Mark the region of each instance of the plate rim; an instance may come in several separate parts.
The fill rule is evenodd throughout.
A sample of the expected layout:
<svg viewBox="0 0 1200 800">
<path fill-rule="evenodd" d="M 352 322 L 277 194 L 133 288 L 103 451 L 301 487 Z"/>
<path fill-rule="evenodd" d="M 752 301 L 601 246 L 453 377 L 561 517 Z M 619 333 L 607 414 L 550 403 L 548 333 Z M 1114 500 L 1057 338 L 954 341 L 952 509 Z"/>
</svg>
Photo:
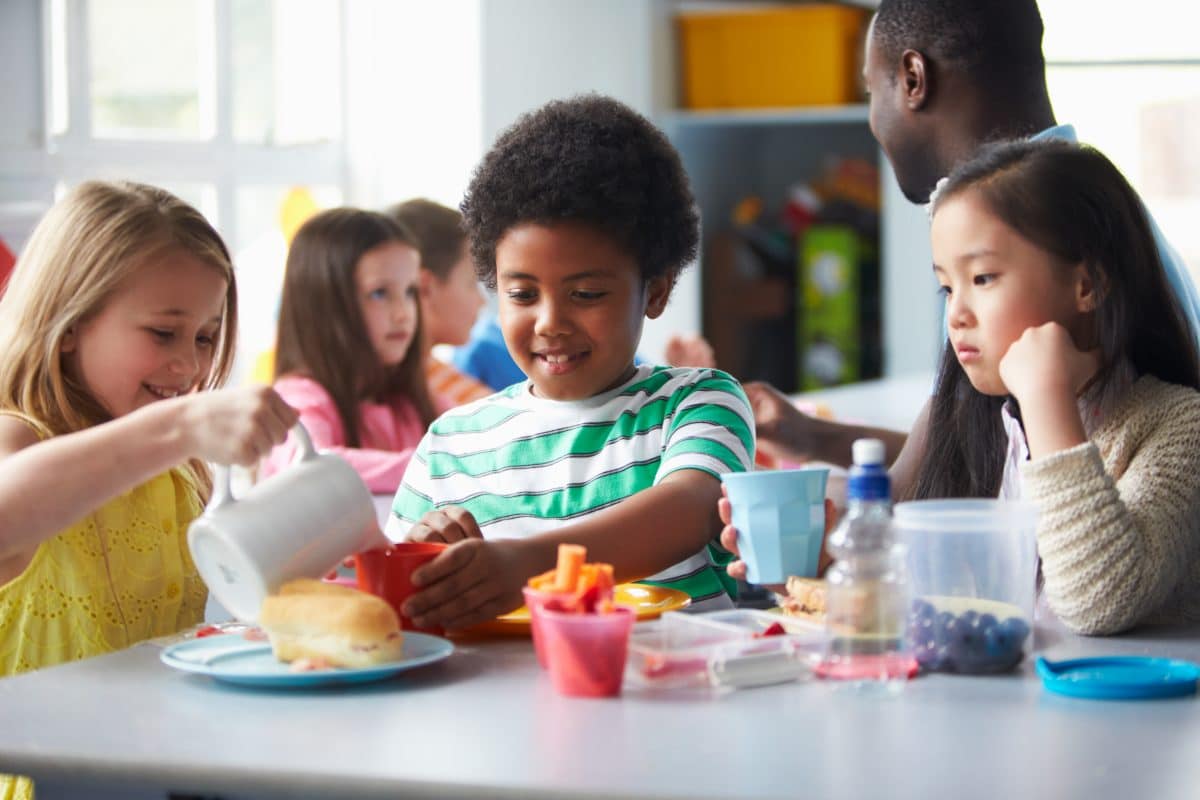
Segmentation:
<svg viewBox="0 0 1200 800">
<path fill-rule="evenodd" d="M 679 605 L 660 610 L 646 609 L 646 614 L 639 614 L 637 606 L 633 606 L 635 613 L 635 622 L 642 622 L 656 619 L 665 613 L 687 609 L 692 605 L 692 597 L 680 589 L 630 581 L 618 585 L 618 587 L 635 587 L 641 589 L 666 592 L 682 595 L 683 602 Z M 504 619 L 515 611 L 471 627 L 470 631 L 486 633 L 508 633 L 517 634 L 530 632 L 530 620 L 528 616 L 514 619 Z M 622 606 L 630 604 L 617 602 Z"/>
<path fill-rule="evenodd" d="M 333 668 L 305 672 L 257 673 L 242 673 L 217 670 L 210 664 L 202 664 L 175 657 L 175 652 L 200 640 L 194 638 L 170 645 L 160 652 L 159 659 L 165 665 L 182 672 L 201 675 L 229 684 L 269 688 L 308 688 L 330 685 L 346 685 L 381 680 L 399 673 L 446 659 L 456 650 L 454 643 L 443 637 L 417 632 L 405 631 L 405 638 L 416 637 L 418 641 L 425 641 L 436 649 L 421 655 L 367 667 L 344 669 Z M 270 648 L 269 642 L 247 642 L 248 646 L 236 652 L 240 655 L 257 655 Z M 231 633 L 203 638 L 214 643 L 235 638 L 242 639 L 241 634 Z"/>
</svg>

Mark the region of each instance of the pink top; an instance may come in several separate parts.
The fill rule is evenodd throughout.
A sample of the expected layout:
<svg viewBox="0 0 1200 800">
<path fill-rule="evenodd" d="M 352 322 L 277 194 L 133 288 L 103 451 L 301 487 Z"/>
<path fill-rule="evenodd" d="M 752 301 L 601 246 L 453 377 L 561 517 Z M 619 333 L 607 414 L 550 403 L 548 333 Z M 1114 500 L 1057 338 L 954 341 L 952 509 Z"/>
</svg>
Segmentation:
<svg viewBox="0 0 1200 800">
<path fill-rule="evenodd" d="M 425 431 L 414 406 L 406 398 L 398 398 L 391 404 L 364 402 L 360 404 L 360 448 L 345 447 L 346 434 L 331 395 L 318 383 L 306 377 L 285 376 L 275 382 L 274 387 L 281 397 L 296 409 L 316 448 L 333 452 L 345 459 L 360 475 L 374 494 L 392 494 L 397 490 L 410 460 Z M 294 438 L 290 437 L 285 443 L 273 449 L 260 465 L 260 477 L 266 477 L 279 471 L 292 461 L 296 448 Z"/>
</svg>

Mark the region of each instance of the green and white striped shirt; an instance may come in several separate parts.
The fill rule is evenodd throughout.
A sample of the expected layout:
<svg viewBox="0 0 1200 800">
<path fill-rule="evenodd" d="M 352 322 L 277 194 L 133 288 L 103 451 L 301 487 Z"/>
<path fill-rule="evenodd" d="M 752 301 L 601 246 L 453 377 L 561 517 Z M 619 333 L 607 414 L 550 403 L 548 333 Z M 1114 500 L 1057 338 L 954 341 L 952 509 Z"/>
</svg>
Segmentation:
<svg viewBox="0 0 1200 800">
<path fill-rule="evenodd" d="M 754 457 L 753 417 L 746 397 L 735 378 L 716 370 L 639 365 L 632 379 L 610 391 L 582 401 L 554 401 L 532 395 L 528 382 L 517 384 L 495 395 L 449 411 L 436 420 L 419 445 L 396 496 L 386 532 L 394 540 L 403 539 L 424 514 L 441 506 L 458 505 L 471 512 L 487 539 L 522 538 L 549 531 L 613 505 L 682 469 L 698 469 L 719 478 L 723 473 L 750 470 Z M 722 569 L 731 556 L 714 541 L 700 552 L 648 578 L 644 582 L 685 590 L 693 599 L 693 608 L 729 607 L 734 584 Z"/>
</svg>

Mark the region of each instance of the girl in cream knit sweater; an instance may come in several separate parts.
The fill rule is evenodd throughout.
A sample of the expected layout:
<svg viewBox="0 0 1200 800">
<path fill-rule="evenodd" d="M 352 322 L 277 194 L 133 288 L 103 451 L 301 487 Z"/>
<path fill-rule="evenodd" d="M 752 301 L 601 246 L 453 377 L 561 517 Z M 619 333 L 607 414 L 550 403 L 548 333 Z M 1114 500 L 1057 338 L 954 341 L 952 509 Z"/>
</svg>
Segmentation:
<svg viewBox="0 0 1200 800">
<path fill-rule="evenodd" d="M 930 411 L 927 446 L 914 491 L 914 497 L 981 496 L 1023 497 L 1039 507 L 1038 546 L 1049 605 L 1071 630 L 1086 634 L 1113 634 L 1143 622 L 1200 620 L 1200 374 L 1196 346 L 1168 284 L 1141 201 L 1115 167 L 1096 150 L 1067 142 L 1022 141 L 993 145 L 955 171 L 933 200 L 932 240 L 935 272 L 945 298 L 949 338 Z"/>
</svg>

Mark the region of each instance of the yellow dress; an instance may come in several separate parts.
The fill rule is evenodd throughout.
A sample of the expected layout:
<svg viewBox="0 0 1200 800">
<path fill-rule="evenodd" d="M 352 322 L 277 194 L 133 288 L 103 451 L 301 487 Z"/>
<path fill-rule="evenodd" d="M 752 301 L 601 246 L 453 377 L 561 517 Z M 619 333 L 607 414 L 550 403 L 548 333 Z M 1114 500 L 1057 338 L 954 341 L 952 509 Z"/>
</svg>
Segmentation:
<svg viewBox="0 0 1200 800">
<path fill-rule="evenodd" d="M 150 638 L 171 634 L 202 621 L 208 593 L 191 559 L 186 542 L 187 526 L 201 511 L 199 491 L 190 471 L 179 467 L 158 476 L 114 499 L 39 545 L 25 571 L 0 587 L 0 678 L 118 650 Z M 30 781 L 0 775 L 0 800 L 32 798 Z M 31 418 L 0 411 L 23 419 L 45 439 L 48 431 Z"/>
</svg>

